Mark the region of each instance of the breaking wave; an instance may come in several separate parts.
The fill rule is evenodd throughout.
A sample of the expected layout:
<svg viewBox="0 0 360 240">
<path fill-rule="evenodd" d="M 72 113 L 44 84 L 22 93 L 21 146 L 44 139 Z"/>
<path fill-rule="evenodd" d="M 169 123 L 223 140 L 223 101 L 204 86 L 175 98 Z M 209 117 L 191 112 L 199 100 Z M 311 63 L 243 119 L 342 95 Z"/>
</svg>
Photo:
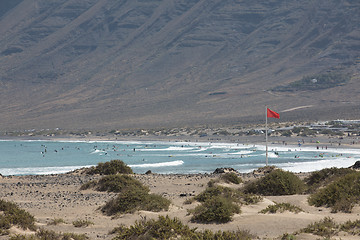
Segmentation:
<svg viewBox="0 0 360 240">
<path fill-rule="evenodd" d="M 182 165 L 185 163 L 181 160 L 177 160 L 179 161 L 163 162 L 159 163 L 155 163 L 141 164 L 129 165 L 129 167 L 140 168 L 144 168 L 157 167 L 161 167 L 178 166 Z"/>
</svg>

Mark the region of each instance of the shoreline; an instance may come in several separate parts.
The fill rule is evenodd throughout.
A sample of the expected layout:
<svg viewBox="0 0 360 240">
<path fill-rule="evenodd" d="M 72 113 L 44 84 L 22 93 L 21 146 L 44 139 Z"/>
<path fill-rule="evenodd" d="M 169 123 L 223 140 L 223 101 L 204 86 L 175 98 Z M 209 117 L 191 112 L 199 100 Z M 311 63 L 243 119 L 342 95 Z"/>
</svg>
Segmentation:
<svg viewBox="0 0 360 240">
<path fill-rule="evenodd" d="M 197 137 L 185 137 L 181 138 L 170 136 L 156 137 L 152 136 L 146 137 L 142 136 L 132 137 L 87 137 L 65 136 L 59 136 L 55 137 L 5 137 L 7 138 L 0 137 L 0 141 L 43 141 L 66 142 L 140 142 L 183 143 L 215 143 L 251 145 L 261 145 L 265 146 L 266 142 L 264 136 L 250 136 L 234 137 L 212 138 L 208 139 Z M 269 136 L 268 141 L 268 146 L 297 147 L 300 142 L 302 147 L 312 147 L 340 149 L 346 148 L 355 149 L 360 149 L 360 139 L 357 137 L 345 137 L 339 138 L 326 136 L 308 137 L 293 137 Z"/>
<path fill-rule="evenodd" d="M 237 137 L 236 138 L 218 139 L 218 141 L 209 141 L 201 137 L 202 142 L 196 138 L 179 140 L 178 138 L 171 136 L 153 138 L 152 136 L 148 137 L 114 138 L 105 137 L 97 138 L 80 138 L 65 136 L 67 137 L 42 137 L 37 138 L 33 137 L 29 138 L 17 137 L 13 137 L 4 139 L 0 139 L 0 141 L 31 141 L 68 142 L 79 142 L 83 143 L 92 142 L 100 142 L 105 143 L 110 142 L 119 143 L 130 142 L 149 143 L 160 142 L 165 144 L 169 143 L 184 144 L 215 144 L 226 144 L 246 146 L 250 147 L 252 145 L 257 146 L 263 152 L 265 148 L 265 139 L 261 136 L 252 136 L 252 138 L 245 137 L 241 138 Z M 352 138 L 343 138 L 341 145 L 334 143 L 334 140 L 339 140 L 324 136 L 316 138 L 310 137 L 297 138 L 272 136 L 269 139 L 268 147 L 270 152 L 283 151 L 281 152 L 311 151 L 321 153 L 327 152 L 329 154 L 333 153 L 333 157 L 337 154 L 351 154 L 360 149 L 357 144 L 351 144 Z M 93 164 L 81 166 L 73 166 L 69 165 L 62 170 L 60 166 L 52 172 L 46 169 L 44 173 L 40 171 L 30 175 L 38 175 L 61 174 L 81 168 L 88 167 Z M 357 158 L 348 157 L 342 164 L 338 160 L 334 166 L 339 167 L 349 167 L 357 161 Z M 314 171 L 305 166 L 305 168 L 299 169 L 287 169 L 294 173 L 309 172 Z M 14 176 L 22 176 L 29 175 L 28 170 L 24 168 L 25 173 L 1 173 L 5 176 L 13 175 Z M 237 169 L 238 173 L 249 173 L 254 169 L 246 170 Z M 210 171 L 209 169 L 202 173 L 210 174 L 214 171 L 216 167 Z M 136 173 L 145 173 L 145 170 L 141 168 Z M 328 144 L 324 141 L 331 139 L 333 144 Z M 181 173 L 168 173 L 170 174 L 190 174 L 186 172 Z M 225 164 L 220 167 L 232 167 Z M 301 141 L 302 147 L 298 146 L 299 141 Z M 245 143 L 242 139 L 246 139 L 249 142 Z M 112 159 L 116 159 L 118 157 L 113 155 Z M 104 158 L 103 162 L 111 159 Z M 277 163 L 270 163 L 270 165 L 277 165 Z M 329 168 L 328 164 L 322 168 Z M 168 174 L 161 171 L 160 174 Z M 198 174 L 196 171 L 191 174 Z M 334 159 L 330 156 L 329 160 Z M 344 152 L 347 148 L 348 152 Z M 320 170 L 317 166 L 316 170 Z"/>
</svg>

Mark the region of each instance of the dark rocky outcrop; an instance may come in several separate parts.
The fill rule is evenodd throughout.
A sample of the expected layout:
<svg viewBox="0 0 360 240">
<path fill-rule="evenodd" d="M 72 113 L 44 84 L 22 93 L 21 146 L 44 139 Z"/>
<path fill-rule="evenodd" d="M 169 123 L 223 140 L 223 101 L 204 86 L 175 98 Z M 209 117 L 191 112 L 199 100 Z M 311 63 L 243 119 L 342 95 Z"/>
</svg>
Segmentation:
<svg viewBox="0 0 360 240">
<path fill-rule="evenodd" d="M 218 168 L 212 173 L 217 174 L 219 174 L 231 172 L 238 172 L 233 168 Z"/>
<path fill-rule="evenodd" d="M 356 161 L 354 165 L 350 166 L 350 168 L 355 169 L 360 169 L 360 161 Z"/>
</svg>

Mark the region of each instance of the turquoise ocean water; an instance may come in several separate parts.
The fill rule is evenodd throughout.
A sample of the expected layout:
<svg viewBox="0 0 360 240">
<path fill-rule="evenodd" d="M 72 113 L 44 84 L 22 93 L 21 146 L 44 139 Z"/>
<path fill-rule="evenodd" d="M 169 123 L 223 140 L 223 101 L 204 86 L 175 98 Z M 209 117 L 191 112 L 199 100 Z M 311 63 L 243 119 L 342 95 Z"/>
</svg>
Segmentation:
<svg viewBox="0 0 360 240">
<path fill-rule="evenodd" d="M 145 173 L 148 169 L 155 173 L 167 174 L 172 173 L 212 173 L 216 168 L 225 167 L 231 167 L 241 172 L 249 172 L 265 165 L 265 145 L 249 145 L 233 143 L 214 143 L 154 142 L 137 142 L 111 141 L 96 142 L 86 141 L 0 141 L 0 175 L 48 174 L 65 173 L 79 168 L 93 166 L 100 162 L 104 162 L 116 159 L 122 160 L 132 168 L 135 173 Z M 348 149 L 338 148 L 317 149 L 313 146 L 306 146 L 294 147 L 269 145 L 269 165 L 275 165 L 280 168 L 294 172 L 307 172 L 330 167 L 348 167 L 360 158 L 360 149 Z"/>
</svg>

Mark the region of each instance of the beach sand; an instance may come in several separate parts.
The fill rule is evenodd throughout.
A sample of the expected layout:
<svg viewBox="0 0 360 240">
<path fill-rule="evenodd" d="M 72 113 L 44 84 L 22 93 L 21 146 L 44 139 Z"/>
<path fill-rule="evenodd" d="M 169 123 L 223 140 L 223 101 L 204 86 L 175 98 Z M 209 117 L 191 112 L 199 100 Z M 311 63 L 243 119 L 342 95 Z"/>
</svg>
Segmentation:
<svg viewBox="0 0 360 240">
<path fill-rule="evenodd" d="M 360 210 L 358 206 L 354 208 L 353 213 L 349 214 L 341 213 L 332 214 L 328 208 L 320 208 L 309 206 L 307 199 L 308 195 L 276 196 L 266 196 L 260 203 L 241 207 L 242 214 L 235 214 L 232 221 L 225 224 L 198 224 L 189 222 L 191 217 L 186 210 L 195 208 L 198 203 L 184 204 L 185 200 L 198 194 L 205 189 L 209 180 L 218 178 L 219 174 L 169 175 L 161 175 L 155 174 L 143 175 L 135 174 L 134 177 L 149 187 L 151 192 L 159 194 L 171 200 L 172 204 L 169 211 L 156 213 L 143 211 L 122 215 L 114 219 L 104 215 L 97 209 L 117 194 L 90 190 L 80 190 L 81 185 L 93 179 L 99 178 L 99 176 L 90 176 L 74 172 L 66 174 L 29 176 L 12 176 L 0 177 L 0 199 L 15 202 L 22 208 L 31 213 L 36 219 L 37 225 L 43 228 L 60 232 L 84 233 L 91 239 L 112 239 L 115 235 L 108 234 L 110 230 L 122 224 L 129 226 L 137 220 L 155 218 L 161 215 L 179 218 L 183 223 L 188 225 L 192 228 L 218 230 L 248 230 L 262 239 L 274 239 L 285 233 L 293 233 L 307 226 L 328 216 L 338 223 L 342 223 L 348 220 L 355 220 L 359 218 Z M 301 207 L 304 211 L 297 214 L 288 212 L 272 214 L 262 214 L 258 212 L 274 202 L 287 202 Z M 78 220 L 89 220 L 95 224 L 82 228 L 77 228 L 73 226 L 72 222 Z M 248 181 L 260 176 L 252 173 L 240 174 L 244 181 Z M 319 237 L 308 234 L 302 234 L 296 239 L 319 239 Z M 55 225 L 48 225 L 53 219 L 63 219 L 66 223 Z M 359 239 L 355 236 L 343 235 L 340 239 Z M 22 233 L 21 230 L 13 228 L 12 233 Z M 242 185 L 229 185 L 234 188 Z M 0 239 L 7 239 L 7 236 L 2 236 Z"/>
</svg>

